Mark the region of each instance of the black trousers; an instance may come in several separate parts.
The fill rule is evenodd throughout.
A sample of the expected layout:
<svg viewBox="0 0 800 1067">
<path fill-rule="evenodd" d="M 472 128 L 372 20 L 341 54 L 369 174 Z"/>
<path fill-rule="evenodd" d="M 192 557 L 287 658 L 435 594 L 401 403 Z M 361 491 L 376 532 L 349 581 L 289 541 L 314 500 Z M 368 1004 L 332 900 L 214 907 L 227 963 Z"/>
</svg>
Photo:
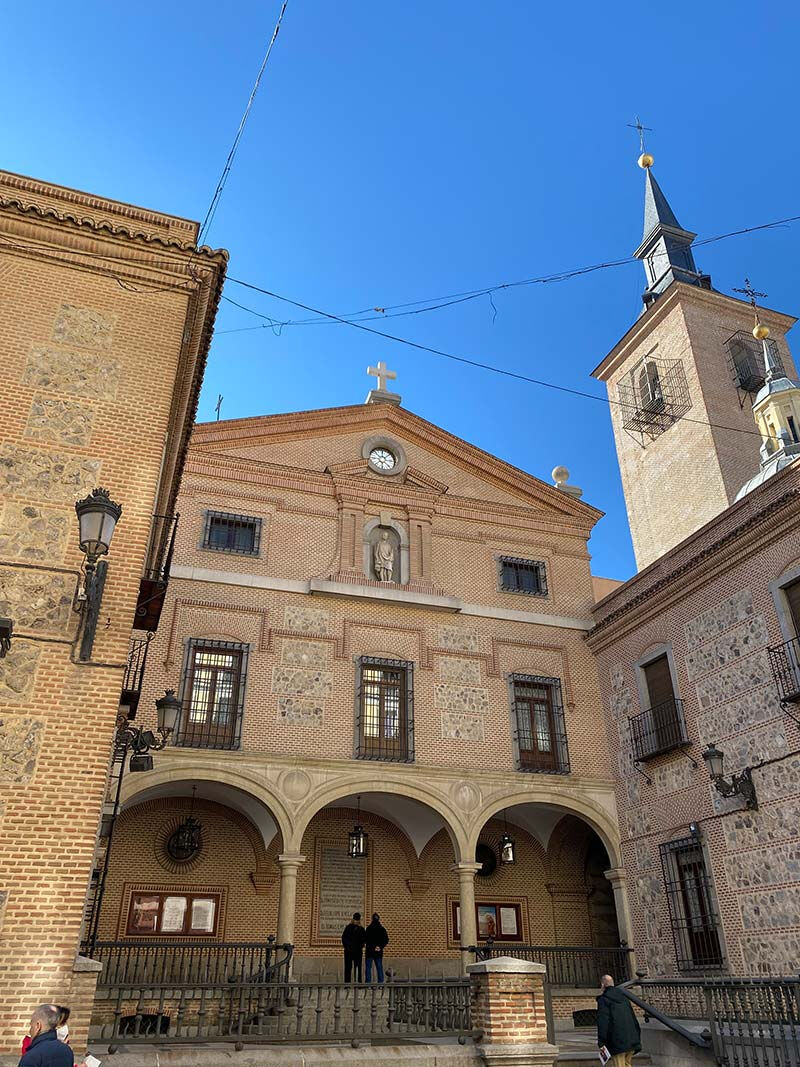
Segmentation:
<svg viewBox="0 0 800 1067">
<path fill-rule="evenodd" d="M 344 979 L 346 983 L 354 980 L 361 983 L 362 979 L 362 955 L 361 951 L 355 952 L 345 950 L 344 955 Z M 355 976 L 353 980 L 353 972 L 355 972 Z"/>
</svg>

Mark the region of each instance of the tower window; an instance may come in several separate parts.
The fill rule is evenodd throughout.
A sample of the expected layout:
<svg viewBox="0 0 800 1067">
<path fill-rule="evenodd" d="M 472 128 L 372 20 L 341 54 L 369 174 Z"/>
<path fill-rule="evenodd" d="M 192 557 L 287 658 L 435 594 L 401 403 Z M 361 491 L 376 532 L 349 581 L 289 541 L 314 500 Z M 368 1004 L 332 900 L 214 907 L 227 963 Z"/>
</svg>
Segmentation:
<svg viewBox="0 0 800 1067">
<path fill-rule="evenodd" d="M 728 338 L 725 343 L 732 380 L 741 394 L 756 394 L 764 384 L 766 374 L 763 346 L 763 342 L 757 340 L 747 331 L 737 331 Z M 784 369 L 775 341 L 767 338 L 766 343 L 769 349 L 772 360 L 779 373 L 783 373 Z"/>
<path fill-rule="evenodd" d="M 793 415 L 787 415 L 787 422 L 790 434 L 794 443 L 800 443 L 800 437 L 797 428 L 795 419 Z"/>
<path fill-rule="evenodd" d="M 690 409 L 692 404 L 684 366 L 680 360 L 670 361 L 649 356 L 636 364 L 618 383 L 618 391 L 623 429 L 630 434 L 640 435 L 641 444 L 645 444 L 645 438 L 654 439 L 664 432 Z"/>
</svg>

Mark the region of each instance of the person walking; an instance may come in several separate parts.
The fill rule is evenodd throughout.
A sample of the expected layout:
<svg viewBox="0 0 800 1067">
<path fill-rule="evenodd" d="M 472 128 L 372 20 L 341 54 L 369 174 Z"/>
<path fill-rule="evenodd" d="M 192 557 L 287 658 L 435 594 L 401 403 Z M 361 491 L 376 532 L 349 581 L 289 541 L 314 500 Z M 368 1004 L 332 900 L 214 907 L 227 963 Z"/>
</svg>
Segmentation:
<svg viewBox="0 0 800 1067">
<path fill-rule="evenodd" d="M 353 980 L 353 972 L 355 972 L 355 982 L 362 982 L 362 953 L 366 938 L 366 932 L 361 923 L 361 914 L 357 912 L 353 914 L 352 921 L 344 928 L 341 939 L 344 950 L 344 979 L 347 983 Z"/>
<path fill-rule="evenodd" d="M 383 952 L 389 940 L 388 933 L 381 923 L 378 913 L 373 913 L 372 919 L 365 932 L 365 939 L 366 949 L 365 953 L 366 965 L 366 972 L 365 979 L 367 983 L 371 982 L 373 962 L 375 966 L 377 982 L 384 983 Z"/>
<path fill-rule="evenodd" d="M 598 1047 L 609 1055 L 609 1067 L 631 1067 L 634 1054 L 641 1050 L 641 1031 L 630 1001 L 615 986 L 613 976 L 603 975 L 600 983 L 601 993 L 597 998 Z"/>
<path fill-rule="evenodd" d="M 59 1006 L 51 1004 L 41 1004 L 32 1014 L 29 1032 L 31 1040 L 29 1046 L 19 1061 L 19 1067 L 74 1067 L 74 1058 L 72 1050 L 67 1043 L 59 1039 L 57 1032 L 62 1015 L 62 1010 Z"/>
</svg>

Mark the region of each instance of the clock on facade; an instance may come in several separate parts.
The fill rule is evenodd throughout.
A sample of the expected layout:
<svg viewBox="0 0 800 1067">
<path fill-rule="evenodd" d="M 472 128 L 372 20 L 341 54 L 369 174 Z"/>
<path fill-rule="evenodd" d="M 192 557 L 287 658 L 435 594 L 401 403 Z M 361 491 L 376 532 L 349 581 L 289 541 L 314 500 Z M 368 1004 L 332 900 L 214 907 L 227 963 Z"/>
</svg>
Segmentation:
<svg viewBox="0 0 800 1067">
<path fill-rule="evenodd" d="M 371 450 L 369 454 L 369 463 L 376 469 L 382 471 L 389 471 L 393 470 L 396 464 L 396 458 L 390 450 L 384 447 L 376 447 Z"/>
</svg>

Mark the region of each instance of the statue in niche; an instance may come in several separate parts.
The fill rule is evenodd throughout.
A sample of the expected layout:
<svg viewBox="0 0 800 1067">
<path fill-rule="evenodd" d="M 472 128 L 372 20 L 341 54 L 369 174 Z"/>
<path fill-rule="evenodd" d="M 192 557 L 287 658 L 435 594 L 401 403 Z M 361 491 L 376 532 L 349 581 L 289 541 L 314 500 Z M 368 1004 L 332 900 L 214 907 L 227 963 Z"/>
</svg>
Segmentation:
<svg viewBox="0 0 800 1067">
<path fill-rule="evenodd" d="M 395 549 L 389 535 L 389 531 L 383 529 L 373 548 L 373 564 L 375 576 L 380 582 L 390 582 L 394 581 Z"/>
</svg>

